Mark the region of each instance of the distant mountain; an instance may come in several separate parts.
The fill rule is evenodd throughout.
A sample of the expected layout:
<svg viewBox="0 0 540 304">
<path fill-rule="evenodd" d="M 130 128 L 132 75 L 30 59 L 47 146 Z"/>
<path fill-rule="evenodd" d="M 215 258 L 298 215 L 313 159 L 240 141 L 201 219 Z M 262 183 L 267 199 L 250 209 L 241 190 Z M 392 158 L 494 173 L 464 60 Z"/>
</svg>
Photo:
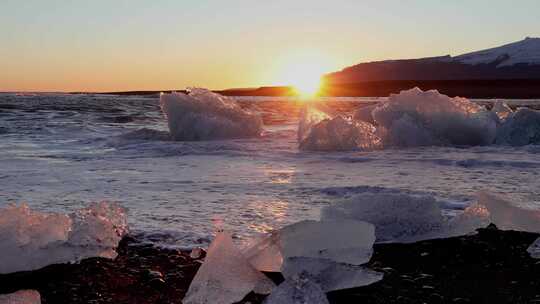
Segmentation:
<svg viewBox="0 0 540 304">
<path fill-rule="evenodd" d="M 340 71 L 324 75 L 329 84 L 341 84 L 380 81 L 391 81 L 414 80 L 418 81 L 431 80 L 484 80 L 525 79 L 540 79 L 540 38 L 527 38 L 520 41 L 489 49 L 469 53 L 453 57 L 449 55 L 437 57 L 415 59 L 391 60 L 363 63 L 348 67 Z"/>
</svg>

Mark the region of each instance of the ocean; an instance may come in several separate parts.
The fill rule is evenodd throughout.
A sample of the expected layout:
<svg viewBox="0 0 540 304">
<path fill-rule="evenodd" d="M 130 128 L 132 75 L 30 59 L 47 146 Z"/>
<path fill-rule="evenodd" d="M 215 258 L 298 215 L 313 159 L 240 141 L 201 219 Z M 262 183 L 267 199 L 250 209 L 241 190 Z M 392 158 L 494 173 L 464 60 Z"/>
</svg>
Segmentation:
<svg viewBox="0 0 540 304">
<path fill-rule="evenodd" d="M 438 200 L 446 216 L 453 216 L 475 201 L 477 192 L 484 191 L 496 194 L 527 208 L 540 209 L 540 145 L 513 146 L 501 145 L 396 147 L 372 151 L 338 152 L 313 152 L 299 150 L 297 139 L 298 121 L 303 102 L 294 98 L 264 97 L 238 97 L 239 104 L 260 114 L 264 124 L 262 136 L 254 138 L 200 141 L 173 141 L 169 139 L 167 121 L 160 109 L 159 96 L 127 96 L 80 94 L 6 94 L 0 94 L 0 208 L 12 203 L 26 203 L 33 209 L 50 212 L 70 212 L 93 202 L 105 201 L 116 202 L 128 209 L 128 220 L 132 233 L 152 243 L 182 248 L 209 244 L 217 228 L 230 230 L 239 243 L 256 233 L 267 232 L 304 219 L 318 219 L 321 207 L 353 195 L 375 192 L 401 193 L 432 196 Z M 379 102 L 385 98 L 342 97 L 320 99 L 336 113 L 351 114 L 355 109 Z M 540 100 L 504 100 L 512 107 L 540 108 Z M 479 104 L 491 106 L 492 100 L 472 100 Z"/>
</svg>

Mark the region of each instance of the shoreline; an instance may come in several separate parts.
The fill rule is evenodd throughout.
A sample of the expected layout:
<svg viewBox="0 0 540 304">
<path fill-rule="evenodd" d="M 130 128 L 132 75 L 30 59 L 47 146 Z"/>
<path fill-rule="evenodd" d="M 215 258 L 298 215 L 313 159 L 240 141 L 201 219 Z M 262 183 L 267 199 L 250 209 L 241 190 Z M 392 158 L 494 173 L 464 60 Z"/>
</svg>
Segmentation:
<svg viewBox="0 0 540 304">
<path fill-rule="evenodd" d="M 375 244 L 374 253 L 367 267 L 385 274 L 383 280 L 367 286 L 327 293 L 330 303 L 350 303 L 354 302 L 381 303 L 526 303 L 540 300 L 540 279 L 536 278 L 540 270 L 540 263 L 529 256 L 526 249 L 540 234 L 515 231 L 502 231 L 491 225 L 487 228 L 479 229 L 477 234 L 441 239 L 427 240 L 414 243 L 387 243 Z M 50 265 L 39 270 L 0 275 L 0 294 L 14 292 L 21 289 L 34 289 L 40 292 L 43 303 L 180 303 L 203 260 L 191 258 L 189 252 L 156 247 L 127 236 L 121 242 L 118 248 L 118 257 L 114 260 L 99 258 L 86 259 L 77 264 L 62 264 Z M 266 296 L 250 293 L 241 303 L 261 303 Z M 278 284 L 282 279 L 279 273 L 266 274 Z"/>
<path fill-rule="evenodd" d="M 540 79 L 473 79 L 471 80 L 400 80 L 370 81 L 354 83 L 328 84 L 318 96 L 323 97 L 385 97 L 411 88 L 418 87 L 423 90 L 437 89 L 440 93 L 453 97 L 457 96 L 476 99 L 495 99 L 499 98 L 516 99 L 540 99 Z M 251 96 L 280 97 L 292 97 L 296 96 L 292 87 L 282 86 L 265 86 L 256 88 L 234 88 L 212 91 L 227 96 Z M 162 92 L 167 93 L 173 91 L 185 93 L 185 89 L 169 90 L 146 90 L 101 92 L 70 92 L 70 94 L 95 94 L 129 96 L 157 95 Z"/>
</svg>

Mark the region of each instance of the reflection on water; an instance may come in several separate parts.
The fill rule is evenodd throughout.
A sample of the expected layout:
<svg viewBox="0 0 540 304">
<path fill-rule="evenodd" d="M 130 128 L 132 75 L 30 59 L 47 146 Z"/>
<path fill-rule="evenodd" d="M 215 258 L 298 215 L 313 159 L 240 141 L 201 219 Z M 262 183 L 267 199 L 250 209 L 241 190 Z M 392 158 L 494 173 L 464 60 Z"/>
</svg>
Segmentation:
<svg viewBox="0 0 540 304">
<path fill-rule="evenodd" d="M 285 220 L 289 206 L 288 202 L 280 200 L 273 201 L 253 201 L 249 204 L 249 208 L 251 209 L 254 214 L 254 219 L 249 225 L 249 229 L 255 232 L 262 233 L 266 233 L 270 231 L 275 227 Z"/>
<path fill-rule="evenodd" d="M 264 174 L 270 179 L 270 183 L 275 184 L 290 184 L 296 171 L 295 169 L 291 167 L 290 169 L 271 169 L 263 168 Z"/>
</svg>

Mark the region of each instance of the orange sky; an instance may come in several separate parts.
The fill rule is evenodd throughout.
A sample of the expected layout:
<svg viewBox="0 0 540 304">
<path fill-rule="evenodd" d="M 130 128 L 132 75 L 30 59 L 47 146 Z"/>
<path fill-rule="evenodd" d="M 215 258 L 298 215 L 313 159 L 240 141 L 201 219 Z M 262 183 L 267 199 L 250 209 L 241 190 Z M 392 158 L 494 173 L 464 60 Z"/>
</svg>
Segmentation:
<svg viewBox="0 0 540 304">
<path fill-rule="evenodd" d="M 334 71 L 363 61 L 457 54 L 519 40 L 527 36 L 539 36 L 540 16 L 537 1 L 522 0 L 518 6 L 506 1 L 420 1 L 332 1 L 254 1 L 234 0 L 226 1 L 192 0 L 169 1 L 119 0 L 74 1 L 2 0 L 0 7 L 0 91 L 101 91 L 181 89 L 190 85 L 218 89 L 234 87 L 293 84 L 318 73 Z"/>
</svg>

